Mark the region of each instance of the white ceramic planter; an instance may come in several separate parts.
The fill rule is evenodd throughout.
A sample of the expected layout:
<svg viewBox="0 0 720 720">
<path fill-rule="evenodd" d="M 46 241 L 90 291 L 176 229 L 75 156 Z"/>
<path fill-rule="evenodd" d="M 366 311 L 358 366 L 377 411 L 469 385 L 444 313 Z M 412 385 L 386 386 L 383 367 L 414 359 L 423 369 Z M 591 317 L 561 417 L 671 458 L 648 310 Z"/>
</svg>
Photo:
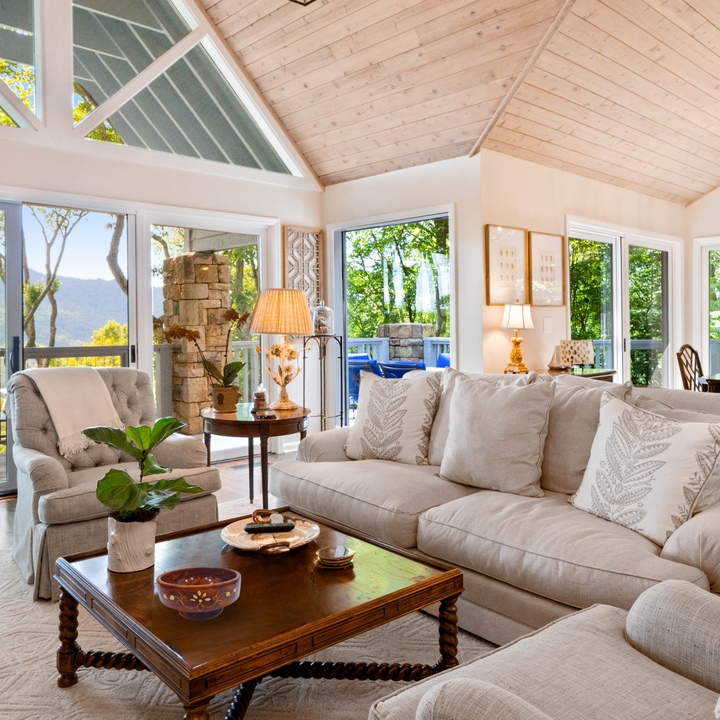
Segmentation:
<svg viewBox="0 0 720 720">
<path fill-rule="evenodd" d="M 108 570 L 115 572 L 133 572 L 143 570 L 154 565 L 154 556 L 155 540 L 157 525 L 157 521 L 123 523 L 109 516 L 108 521 L 109 540 L 107 545 L 108 553 Z"/>
</svg>

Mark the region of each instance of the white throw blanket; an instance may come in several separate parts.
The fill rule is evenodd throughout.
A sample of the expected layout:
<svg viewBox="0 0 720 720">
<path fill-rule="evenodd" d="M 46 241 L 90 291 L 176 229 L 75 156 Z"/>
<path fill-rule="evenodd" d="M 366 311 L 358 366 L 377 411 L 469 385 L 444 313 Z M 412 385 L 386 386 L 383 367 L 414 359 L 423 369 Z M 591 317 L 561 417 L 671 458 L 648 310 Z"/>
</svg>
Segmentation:
<svg viewBox="0 0 720 720">
<path fill-rule="evenodd" d="M 33 380 L 40 392 L 48 408 L 49 414 L 58 434 L 58 446 L 60 454 L 67 457 L 91 446 L 94 442 L 81 433 L 83 429 L 98 426 L 107 426 L 124 430 L 125 428 L 114 407 L 107 387 L 101 376 L 93 367 L 68 367 L 66 368 L 37 368 L 23 371 Z"/>
</svg>

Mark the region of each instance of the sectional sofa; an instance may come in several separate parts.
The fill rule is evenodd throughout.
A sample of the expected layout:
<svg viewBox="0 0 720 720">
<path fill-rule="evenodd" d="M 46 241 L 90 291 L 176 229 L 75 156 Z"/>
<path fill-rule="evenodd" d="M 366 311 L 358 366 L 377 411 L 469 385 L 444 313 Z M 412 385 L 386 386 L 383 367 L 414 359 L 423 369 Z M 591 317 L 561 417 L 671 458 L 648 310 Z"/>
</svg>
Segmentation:
<svg viewBox="0 0 720 720">
<path fill-rule="evenodd" d="M 663 548 L 634 531 L 579 510 L 567 502 L 580 483 L 598 423 L 600 396 L 605 389 L 628 395 L 625 399 L 668 408 L 669 412 L 686 410 L 720 416 L 720 395 L 650 388 L 636 388 L 571 376 L 539 377 L 534 380 L 557 383 L 550 414 L 541 481 L 544 497 L 527 497 L 477 488 L 446 480 L 438 476 L 438 453 L 433 451 L 433 441 L 447 434 L 447 412 L 442 412 L 442 396 L 432 429 L 430 456 L 435 465 L 418 466 L 383 460 L 350 460 L 343 449 L 351 429 L 341 428 L 308 436 L 300 445 L 296 460 L 278 462 L 270 471 L 270 492 L 294 507 L 424 557 L 436 558 L 463 570 L 465 590 L 458 603 L 460 627 L 497 644 L 504 644 L 573 612 L 600 603 L 628 611 L 642 592 L 665 580 L 684 580 L 705 591 L 720 592 L 720 503 L 696 515 L 678 529 Z M 514 380 L 509 376 L 486 374 L 469 376 L 503 384 Z"/>
</svg>

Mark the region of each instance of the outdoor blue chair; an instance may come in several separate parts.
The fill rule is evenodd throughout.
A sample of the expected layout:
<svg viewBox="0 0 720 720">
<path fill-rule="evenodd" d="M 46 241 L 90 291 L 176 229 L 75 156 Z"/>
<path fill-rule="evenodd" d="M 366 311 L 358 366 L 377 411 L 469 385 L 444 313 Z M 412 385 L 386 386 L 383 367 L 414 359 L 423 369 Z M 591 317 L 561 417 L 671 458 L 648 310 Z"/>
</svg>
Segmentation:
<svg viewBox="0 0 720 720">
<path fill-rule="evenodd" d="M 392 379 L 402 378 L 407 373 L 414 370 L 425 370 L 427 366 L 422 362 L 400 361 L 395 361 L 391 362 L 382 362 L 378 363 L 385 378 Z"/>
<path fill-rule="evenodd" d="M 366 353 L 348 353 L 348 361 L 370 361 L 370 356 Z"/>
<path fill-rule="evenodd" d="M 375 374 L 382 377 L 383 375 L 377 362 L 372 360 L 366 360 L 348 359 L 348 390 L 351 403 L 356 405 L 358 401 L 359 391 L 359 373 L 364 370 Z"/>
<path fill-rule="evenodd" d="M 450 353 L 439 353 L 436 364 L 436 368 L 443 368 L 451 366 Z"/>
</svg>

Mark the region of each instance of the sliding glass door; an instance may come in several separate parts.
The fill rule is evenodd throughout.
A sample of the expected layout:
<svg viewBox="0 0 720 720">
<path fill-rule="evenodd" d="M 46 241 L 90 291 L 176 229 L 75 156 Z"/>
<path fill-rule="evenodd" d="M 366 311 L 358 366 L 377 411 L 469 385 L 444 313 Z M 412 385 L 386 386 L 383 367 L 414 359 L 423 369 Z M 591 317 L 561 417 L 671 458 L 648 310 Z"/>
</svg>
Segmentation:
<svg viewBox="0 0 720 720">
<path fill-rule="evenodd" d="M 130 272 L 129 251 L 134 238 L 134 216 L 56 206 L 0 202 L 0 455 L 0 495 L 12 494 L 16 489 L 14 468 L 12 464 L 12 438 L 4 408 L 7 381 L 14 372 L 28 368 L 46 368 L 84 365 L 98 367 L 136 365 L 135 322 L 130 311 L 135 285 L 135 273 Z"/>
<path fill-rule="evenodd" d="M 595 368 L 616 369 L 618 381 L 629 381 L 638 386 L 672 386 L 674 362 L 670 346 L 672 333 L 671 274 L 672 253 L 668 242 L 575 230 L 571 229 L 569 244 L 570 321 L 572 339 L 592 339 L 595 352 Z"/>
</svg>

